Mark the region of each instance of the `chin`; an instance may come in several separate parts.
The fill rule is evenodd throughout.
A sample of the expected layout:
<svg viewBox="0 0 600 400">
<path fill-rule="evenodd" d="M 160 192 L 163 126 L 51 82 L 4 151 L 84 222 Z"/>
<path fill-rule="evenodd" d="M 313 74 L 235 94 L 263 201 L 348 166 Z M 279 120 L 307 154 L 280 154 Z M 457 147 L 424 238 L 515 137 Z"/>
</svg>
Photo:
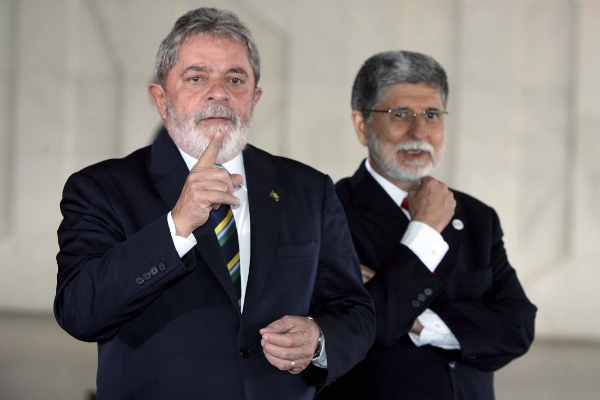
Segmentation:
<svg viewBox="0 0 600 400">
<path fill-rule="evenodd" d="M 402 165 L 397 164 L 392 167 L 389 172 L 393 178 L 403 182 L 414 183 L 418 182 L 425 177 L 430 175 L 434 169 L 434 165 L 430 162 L 428 162 L 423 165 L 415 165 L 414 163 L 407 165 L 406 164 Z"/>
</svg>

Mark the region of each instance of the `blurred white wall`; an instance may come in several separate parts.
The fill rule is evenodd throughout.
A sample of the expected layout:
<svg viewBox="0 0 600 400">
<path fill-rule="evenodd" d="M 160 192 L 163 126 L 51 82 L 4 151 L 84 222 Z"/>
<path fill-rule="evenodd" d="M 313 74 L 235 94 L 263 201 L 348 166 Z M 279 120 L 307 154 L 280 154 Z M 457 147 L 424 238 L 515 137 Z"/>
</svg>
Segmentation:
<svg viewBox="0 0 600 400">
<path fill-rule="evenodd" d="M 0 0 L 0 228 L 0 311 L 51 311 L 55 287 L 56 230 L 60 222 L 59 203 L 63 184 L 72 172 L 104 158 L 122 156 L 150 142 L 161 121 L 146 92 L 157 47 L 177 18 L 192 7 L 215 6 L 236 12 L 253 32 L 261 52 L 264 95 L 257 107 L 250 142 L 271 152 L 299 159 L 337 178 L 351 175 L 367 152 L 357 142 L 350 121 L 350 90 L 355 75 L 364 60 L 376 52 L 397 49 L 420 51 L 434 56 L 448 71 L 450 83 L 448 153 L 436 175 L 455 188 L 470 193 L 494 207 L 500 213 L 510 258 L 533 302 L 540 308 L 537 320 L 538 337 L 600 340 L 600 291 L 596 290 L 600 252 L 600 215 L 596 205 L 600 198 L 600 136 L 596 131 L 600 123 L 600 0 L 313 0 L 296 1 L 256 0 L 187 1 L 183 0 Z"/>
</svg>

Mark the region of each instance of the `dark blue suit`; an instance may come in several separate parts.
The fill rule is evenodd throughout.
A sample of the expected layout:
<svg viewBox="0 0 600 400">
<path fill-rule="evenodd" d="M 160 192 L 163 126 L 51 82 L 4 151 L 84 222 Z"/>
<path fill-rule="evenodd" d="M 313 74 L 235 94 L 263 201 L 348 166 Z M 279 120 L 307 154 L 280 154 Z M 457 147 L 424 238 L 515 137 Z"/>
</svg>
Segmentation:
<svg viewBox="0 0 600 400">
<path fill-rule="evenodd" d="M 243 315 L 239 311 L 234 287 L 222 259 L 214 232 L 206 224 L 194 232 L 198 245 L 181 259 L 174 248 L 166 216 L 176 203 L 188 174 L 186 165 L 168 134 L 163 133 L 151 146 L 141 149 L 122 159 L 104 161 L 72 175 L 65 186 L 61 208 L 64 218 L 59 229 L 58 280 L 55 310 L 57 321 L 70 334 L 81 340 L 98 342 L 97 399 L 311 399 L 316 385 L 326 383 L 340 376 L 364 357 L 374 338 L 374 317 L 371 299 L 361 283 L 358 265 L 343 211 L 328 177 L 298 162 L 270 155 L 251 146 L 243 152 L 251 217 L 251 259 Z M 312 365 L 299 376 L 281 371 L 269 364 L 262 351 L 259 329 L 286 315 L 313 316 L 324 332 L 329 367 L 325 373 Z M 279 201 L 270 196 L 271 190 L 279 194 Z"/>
<path fill-rule="evenodd" d="M 366 285 L 374 300 L 377 317 L 376 341 L 366 358 L 346 375 L 325 389 L 319 399 L 347 399 L 484 400 L 494 399 L 493 372 L 527 351 L 533 339 L 536 308 L 527 298 L 506 256 L 499 219 L 493 209 L 463 193 L 453 191 L 457 205 L 453 219 L 463 222 L 456 229 L 451 222 L 443 231 L 442 236 L 449 245 L 449 250 L 437 268 L 437 276 L 433 275 L 412 251 L 399 243 L 410 222 L 398 206 L 368 172 L 363 163 L 354 175 L 337 183 L 336 190 L 345 210 L 355 246 L 361 263 L 375 270 L 376 274 Z M 461 351 L 449 351 L 428 345 L 417 348 L 407 335 L 414 321 L 427 307 L 437 313 L 455 335 L 461 346 Z"/>
</svg>

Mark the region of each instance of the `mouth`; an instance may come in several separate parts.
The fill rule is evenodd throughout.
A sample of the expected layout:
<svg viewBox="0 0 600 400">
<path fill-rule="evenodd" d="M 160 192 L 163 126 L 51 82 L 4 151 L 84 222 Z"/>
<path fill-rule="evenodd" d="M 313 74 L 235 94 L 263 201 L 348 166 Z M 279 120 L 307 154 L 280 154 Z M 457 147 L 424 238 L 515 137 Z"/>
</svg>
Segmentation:
<svg viewBox="0 0 600 400">
<path fill-rule="evenodd" d="M 215 116 L 213 117 L 209 117 L 205 118 L 200 121 L 201 123 L 214 124 L 233 123 L 233 122 L 230 118 L 223 116 Z"/>
<path fill-rule="evenodd" d="M 416 150 L 403 150 L 399 151 L 406 157 L 411 158 L 419 158 L 423 156 L 428 156 L 429 154 L 429 152 L 428 151 L 418 150 L 414 149 Z"/>
</svg>

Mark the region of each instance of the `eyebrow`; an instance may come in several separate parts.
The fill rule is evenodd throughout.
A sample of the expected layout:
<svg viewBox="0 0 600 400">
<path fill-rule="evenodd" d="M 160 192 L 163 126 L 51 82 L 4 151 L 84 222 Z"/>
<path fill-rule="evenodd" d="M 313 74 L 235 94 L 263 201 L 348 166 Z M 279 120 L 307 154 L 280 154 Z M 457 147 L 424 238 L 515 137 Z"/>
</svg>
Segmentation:
<svg viewBox="0 0 600 400">
<path fill-rule="evenodd" d="M 214 70 L 213 69 L 207 66 L 192 65 L 188 67 L 182 72 L 182 76 L 183 75 L 190 71 L 195 72 L 211 72 Z M 246 77 L 248 77 L 248 73 L 247 72 L 244 68 L 240 67 L 231 67 L 225 72 L 228 73 L 235 73 L 240 74 Z"/>
<path fill-rule="evenodd" d="M 182 72 L 182 76 L 183 75 L 190 71 L 197 72 L 210 72 L 213 70 L 207 66 L 192 65 L 188 67 Z"/>
<path fill-rule="evenodd" d="M 408 107 L 400 107 L 396 108 L 391 108 L 391 110 L 398 111 L 409 111 L 414 112 L 413 110 Z M 429 107 L 425 109 L 423 110 L 425 111 L 442 111 L 442 110 L 436 107 Z"/>
<path fill-rule="evenodd" d="M 235 73 L 243 75 L 246 77 L 248 77 L 248 73 L 247 72 L 244 68 L 240 67 L 232 67 L 226 72 L 231 73 Z"/>
</svg>

